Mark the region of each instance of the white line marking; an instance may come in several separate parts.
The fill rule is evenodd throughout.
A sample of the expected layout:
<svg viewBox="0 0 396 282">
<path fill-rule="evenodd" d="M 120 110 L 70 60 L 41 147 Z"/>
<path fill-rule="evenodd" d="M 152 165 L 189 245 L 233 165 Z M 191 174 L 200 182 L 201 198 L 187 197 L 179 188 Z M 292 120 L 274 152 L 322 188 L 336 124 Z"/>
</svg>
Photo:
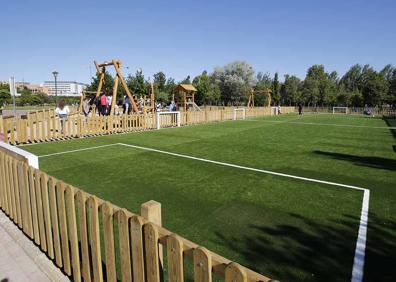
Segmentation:
<svg viewBox="0 0 396 282">
<path fill-rule="evenodd" d="M 351 282 L 363 282 L 364 272 L 365 254 L 366 242 L 367 232 L 368 220 L 369 202 L 370 194 L 370 190 L 366 189 L 364 191 L 362 207 L 361 212 L 360 223 L 358 232 L 358 236 L 355 249 L 354 263 L 353 264 L 352 275 Z"/>
<path fill-rule="evenodd" d="M 77 152 L 91 150 L 101 148 L 112 146 L 119 145 L 119 143 L 113 143 L 115 144 L 110 144 L 98 146 L 86 148 L 79 149 L 67 151 L 60 152 L 49 154 L 37 156 L 40 158 L 53 156 L 65 154 Z"/>
<path fill-rule="evenodd" d="M 220 165 L 257 172 L 306 181 L 340 187 L 357 190 L 364 192 L 359 227 L 355 251 L 351 282 L 362 282 L 364 275 L 365 250 L 366 246 L 367 229 L 368 223 L 369 201 L 370 193 L 369 189 L 356 186 L 321 180 L 303 177 L 266 170 L 249 167 L 228 163 L 180 154 L 146 147 L 121 143 L 114 143 L 111 144 L 86 148 L 67 151 L 44 155 L 39 156 L 39 158 L 59 155 L 83 151 L 118 145 L 142 150 L 154 152 L 189 159 Z"/>
<path fill-rule="evenodd" d="M 303 177 L 270 171 L 232 164 L 195 157 L 160 150 L 156 149 L 121 143 L 117 143 L 120 145 L 138 149 L 160 153 L 204 162 L 236 168 L 263 173 L 285 177 L 301 180 L 335 186 L 358 190 L 364 192 L 358 233 L 358 237 L 355 249 L 354 263 L 353 265 L 351 282 L 363 282 L 364 270 L 365 254 L 367 230 L 369 205 L 369 199 L 370 191 L 365 188 L 355 186 L 332 182 L 322 180 Z"/>
<path fill-rule="evenodd" d="M 287 121 L 275 121 L 263 120 L 252 119 L 248 120 L 244 120 L 247 121 L 264 122 L 271 123 L 285 123 L 296 124 L 309 125 L 328 126 L 343 127 L 360 128 L 379 129 L 396 129 L 396 127 L 375 126 L 368 126 L 356 125 L 352 125 L 332 124 L 323 123 L 305 122 L 294 122 L 286 120 Z"/>
<path fill-rule="evenodd" d="M 117 143 L 120 145 L 138 149 L 155 152 L 175 156 L 190 159 L 196 160 L 204 162 L 216 164 L 241 169 L 258 172 L 290 178 L 325 184 L 342 187 L 363 191 L 366 189 L 360 187 L 327 181 L 315 179 L 286 174 L 272 171 L 243 166 L 234 164 L 217 161 L 196 157 L 165 151 L 160 150 L 151 148 L 133 145 L 122 143 Z"/>
</svg>

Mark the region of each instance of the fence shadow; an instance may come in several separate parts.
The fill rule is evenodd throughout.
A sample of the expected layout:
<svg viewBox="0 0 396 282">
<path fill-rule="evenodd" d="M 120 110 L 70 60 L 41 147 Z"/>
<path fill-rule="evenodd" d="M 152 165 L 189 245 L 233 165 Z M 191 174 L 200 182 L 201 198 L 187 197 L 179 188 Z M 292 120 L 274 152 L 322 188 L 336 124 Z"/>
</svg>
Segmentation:
<svg viewBox="0 0 396 282">
<path fill-rule="evenodd" d="M 387 125 L 387 126 L 392 127 L 396 127 L 396 118 L 394 117 L 383 117 L 383 119 Z M 389 129 L 393 136 L 396 141 L 396 129 Z M 394 144 L 395 145 L 392 145 L 393 150 L 396 154 L 396 144 Z"/>
<path fill-rule="evenodd" d="M 383 119 L 387 125 L 387 126 L 392 127 L 396 127 L 396 118 L 394 117 L 383 117 Z M 396 140 L 396 129 L 390 129 L 390 131 Z"/>
<path fill-rule="evenodd" d="M 348 215 L 343 215 L 342 219 L 335 222 L 322 223 L 294 214 L 289 214 L 295 221 L 302 224 L 286 225 L 282 224 L 274 226 L 258 225 L 250 225 L 243 238 L 228 237 L 218 231 L 217 235 L 218 240 L 216 243 L 225 245 L 242 255 L 245 262 L 249 262 L 246 266 L 258 271 L 269 274 L 276 279 L 282 281 L 350 281 L 359 222 L 358 218 Z M 369 224 L 370 232 L 370 242 L 368 246 L 368 252 L 370 252 L 370 268 L 366 272 L 366 281 L 391 281 L 390 277 L 396 277 L 396 270 L 393 266 L 396 254 L 391 254 L 396 246 L 396 236 L 377 223 L 379 219 L 374 214 L 370 214 L 371 219 Z M 396 222 L 390 222 L 390 228 L 396 228 Z M 298 226 L 307 226 L 304 229 Z M 254 236 L 248 235 L 254 233 Z"/>
<path fill-rule="evenodd" d="M 314 153 L 317 154 L 330 157 L 334 159 L 352 162 L 356 165 L 369 167 L 373 168 L 389 170 L 394 171 L 396 171 L 396 160 L 394 159 L 380 157 L 366 156 L 357 156 L 348 154 L 332 152 L 323 151 L 319 150 L 315 150 Z"/>
</svg>

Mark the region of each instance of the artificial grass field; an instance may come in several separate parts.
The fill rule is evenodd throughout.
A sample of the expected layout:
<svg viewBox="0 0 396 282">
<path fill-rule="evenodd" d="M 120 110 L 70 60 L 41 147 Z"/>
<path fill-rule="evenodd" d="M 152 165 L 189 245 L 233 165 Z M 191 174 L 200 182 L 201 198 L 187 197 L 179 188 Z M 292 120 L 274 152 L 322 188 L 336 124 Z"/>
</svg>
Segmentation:
<svg viewBox="0 0 396 282">
<path fill-rule="evenodd" d="M 283 281 L 350 281 L 362 203 L 363 193 L 359 191 L 214 164 L 123 146 L 115 145 L 107 147 L 40 158 L 40 169 L 66 182 L 135 212 L 139 211 L 140 204 L 152 199 L 162 203 L 163 225 L 170 230 L 207 248 L 270 277 Z M 396 126 L 395 119 L 369 118 L 346 115 L 309 115 L 299 116 L 292 114 L 241 121 L 232 121 L 147 132 L 116 135 L 24 146 L 24 149 L 40 156 L 60 152 L 117 143 L 136 145 L 191 156 L 249 167 L 362 187 L 371 190 L 370 199 L 365 271 L 365 281 L 394 281 L 396 254 L 396 131 L 385 127 Z"/>
</svg>

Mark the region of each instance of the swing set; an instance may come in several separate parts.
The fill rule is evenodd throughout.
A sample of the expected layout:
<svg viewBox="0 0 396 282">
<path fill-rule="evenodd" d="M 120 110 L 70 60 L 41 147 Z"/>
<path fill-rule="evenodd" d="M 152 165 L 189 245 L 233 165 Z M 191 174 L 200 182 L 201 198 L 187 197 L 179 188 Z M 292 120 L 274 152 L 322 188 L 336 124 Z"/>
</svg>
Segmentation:
<svg viewBox="0 0 396 282">
<path fill-rule="evenodd" d="M 255 95 L 262 94 L 267 95 L 268 99 L 268 101 L 267 106 L 270 107 L 271 103 L 272 90 L 267 88 L 268 89 L 251 89 L 251 93 L 249 96 L 247 107 L 251 108 L 255 107 Z"/>
<path fill-rule="evenodd" d="M 108 62 L 99 63 L 99 65 L 95 60 L 94 62 L 99 78 L 99 84 L 97 89 L 95 92 L 89 91 L 84 91 L 81 97 L 80 104 L 80 113 L 84 112 L 83 111 L 83 101 L 87 98 L 86 94 L 95 94 L 95 99 L 99 98 L 102 93 L 107 94 L 102 91 L 105 84 L 105 77 L 106 67 L 114 67 L 116 74 L 114 80 L 114 85 L 112 91 L 112 98 L 111 102 L 110 115 L 114 115 L 114 110 L 117 99 L 118 87 L 120 81 L 125 92 L 129 99 L 132 106 L 132 113 L 140 113 L 138 103 L 133 94 L 129 89 L 125 80 L 121 72 L 122 61 L 113 59 L 112 61 Z M 155 99 L 153 86 L 151 83 L 150 100 L 150 106 L 146 105 L 147 96 L 143 96 L 143 102 L 140 106 L 143 113 L 154 113 L 155 109 L 154 100 Z M 91 103 L 92 109 L 92 114 L 96 116 L 96 107 Z"/>
</svg>

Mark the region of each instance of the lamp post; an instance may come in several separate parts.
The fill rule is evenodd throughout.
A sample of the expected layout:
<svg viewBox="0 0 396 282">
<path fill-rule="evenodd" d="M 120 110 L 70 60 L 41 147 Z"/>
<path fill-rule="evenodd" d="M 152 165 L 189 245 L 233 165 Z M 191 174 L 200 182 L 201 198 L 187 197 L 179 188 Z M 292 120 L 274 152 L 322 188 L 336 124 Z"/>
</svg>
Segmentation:
<svg viewBox="0 0 396 282">
<path fill-rule="evenodd" d="M 57 90 L 57 77 L 59 73 L 57 71 L 53 71 L 52 73 L 54 77 L 55 85 L 55 90 L 56 102 L 56 106 L 58 103 L 58 98 L 57 93 L 58 95 Z"/>
</svg>

